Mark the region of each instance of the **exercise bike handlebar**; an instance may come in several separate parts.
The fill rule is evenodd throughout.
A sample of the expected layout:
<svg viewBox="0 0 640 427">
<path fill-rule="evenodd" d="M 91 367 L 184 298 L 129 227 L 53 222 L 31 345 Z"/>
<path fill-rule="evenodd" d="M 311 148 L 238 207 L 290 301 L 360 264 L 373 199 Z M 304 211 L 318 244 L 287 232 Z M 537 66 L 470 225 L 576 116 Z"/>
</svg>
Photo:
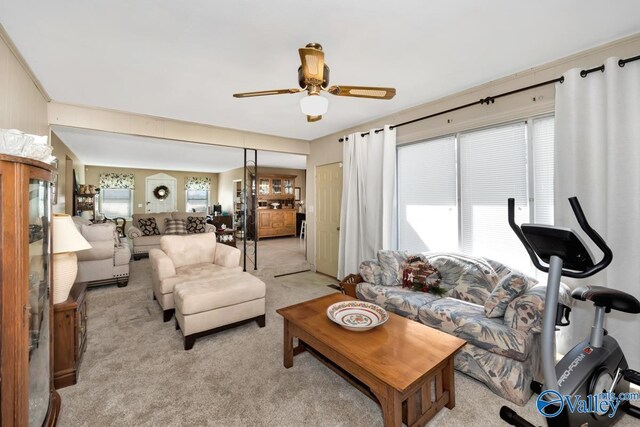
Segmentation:
<svg viewBox="0 0 640 427">
<path fill-rule="evenodd" d="M 525 248 L 529 255 L 535 267 L 542 271 L 546 273 L 549 271 L 549 267 L 541 264 L 535 252 L 527 240 L 523 233 L 521 229 L 515 222 L 515 198 L 508 198 L 508 221 L 510 226 Z"/>
<path fill-rule="evenodd" d="M 577 198 L 575 196 L 568 199 L 578 223 L 582 229 L 604 254 L 602 259 L 592 267 L 584 271 L 562 270 L 562 275 L 574 278 L 583 278 L 591 276 L 606 268 L 611 262 L 613 258 L 613 253 L 604 240 L 589 224 Z M 549 267 L 542 264 L 529 242 L 528 242 L 521 229 L 515 222 L 515 199 L 509 197 L 508 202 L 508 220 L 510 226 L 526 249 L 534 265 L 540 270 L 544 272 L 549 272 Z"/>
</svg>

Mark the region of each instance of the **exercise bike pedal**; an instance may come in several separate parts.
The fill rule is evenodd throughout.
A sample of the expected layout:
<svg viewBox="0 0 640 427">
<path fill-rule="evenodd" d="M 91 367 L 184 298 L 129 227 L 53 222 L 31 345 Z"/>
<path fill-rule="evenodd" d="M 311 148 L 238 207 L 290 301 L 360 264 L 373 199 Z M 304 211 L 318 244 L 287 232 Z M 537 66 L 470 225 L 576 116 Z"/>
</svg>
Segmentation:
<svg viewBox="0 0 640 427">
<path fill-rule="evenodd" d="M 543 384 L 535 380 L 531 382 L 530 387 L 531 391 L 536 394 L 539 395 L 544 389 L 544 388 Z"/>
<path fill-rule="evenodd" d="M 624 379 L 634 384 L 639 385 L 640 385 L 640 372 L 631 369 L 627 369 L 621 372 Z"/>
</svg>

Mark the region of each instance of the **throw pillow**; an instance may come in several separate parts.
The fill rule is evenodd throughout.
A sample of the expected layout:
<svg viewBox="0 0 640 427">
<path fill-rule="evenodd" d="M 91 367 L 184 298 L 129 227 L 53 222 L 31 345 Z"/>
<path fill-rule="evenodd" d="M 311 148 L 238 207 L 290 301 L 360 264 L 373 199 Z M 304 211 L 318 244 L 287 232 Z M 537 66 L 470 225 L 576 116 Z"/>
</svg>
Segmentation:
<svg viewBox="0 0 640 427">
<path fill-rule="evenodd" d="M 439 287 L 441 280 L 441 276 L 437 269 L 427 262 L 422 260 L 419 256 L 408 258 L 407 265 L 403 270 L 402 286 L 416 291 L 434 293 L 432 294 L 440 295 L 444 294 L 445 290 Z"/>
<path fill-rule="evenodd" d="M 187 219 L 187 226 L 186 224 L 187 233 L 192 234 L 199 233 L 203 233 L 207 230 L 205 230 L 206 219 L 203 217 L 195 217 L 189 216 Z"/>
<path fill-rule="evenodd" d="M 504 316 L 507 308 L 511 301 L 525 292 L 529 287 L 529 280 L 525 275 L 513 272 L 513 273 L 507 275 L 497 284 L 484 304 L 485 315 L 490 318 L 495 318 Z"/>
<path fill-rule="evenodd" d="M 403 251 L 385 250 L 379 250 L 377 254 L 378 262 L 381 268 L 382 280 L 382 285 L 389 286 L 401 285 L 402 281 L 403 270 L 406 265 L 406 262 L 409 256 L 407 252 Z"/>
<path fill-rule="evenodd" d="M 165 218 L 165 235 L 182 235 L 187 234 L 187 229 L 185 221 L 180 219 L 175 219 Z"/>
<path fill-rule="evenodd" d="M 158 228 L 156 221 L 154 217 L 150 217 L 148 218 L 142 218 L 138 220 L 139 229 L 141 230 L 144 236 L 159 235 L 161 234 Z"/>
</svg>

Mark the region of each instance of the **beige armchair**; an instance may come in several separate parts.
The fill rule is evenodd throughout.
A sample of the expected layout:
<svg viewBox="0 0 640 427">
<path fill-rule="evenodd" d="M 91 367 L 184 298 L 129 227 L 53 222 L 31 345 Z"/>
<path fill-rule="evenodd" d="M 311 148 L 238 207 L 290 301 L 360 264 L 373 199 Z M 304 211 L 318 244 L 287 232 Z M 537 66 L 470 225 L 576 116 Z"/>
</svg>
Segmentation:
<svg viewBox="0 0 640 427">
<path fill-rule="evenodd" d="M 157 300 L 163 311 L 163 318 L 165 322 L 170 320 L 175 310 L 174 297 L 174 287 L 179 283 L 197 282 L 211 278 L 222 279 L 236 275 L 241 272 L 240 262 L 241 250 L 217 242 L 215 233 L 201 233 L 203 234 L 180 235 L 165 235 L 160 238 L 160 248 L 150 248 L 149 255 L 152 266 L 153 299 Z"/>
<path fill-rule="evenodd" d="M 129 265 L 131 254 L 129 246 L 121 242 L 114 223 L 93 224 L 89 221 L 79 217 L 72 217 L 75 225 L 86 240 L 91 244 L 92 248 L 77 252 L 78 264 L 78 273 L 75 282 L 88 282 L 88 286 L 94 286 L 115 284 L 119 287 L 127 286 L 129 277 Z"/>
</svg>

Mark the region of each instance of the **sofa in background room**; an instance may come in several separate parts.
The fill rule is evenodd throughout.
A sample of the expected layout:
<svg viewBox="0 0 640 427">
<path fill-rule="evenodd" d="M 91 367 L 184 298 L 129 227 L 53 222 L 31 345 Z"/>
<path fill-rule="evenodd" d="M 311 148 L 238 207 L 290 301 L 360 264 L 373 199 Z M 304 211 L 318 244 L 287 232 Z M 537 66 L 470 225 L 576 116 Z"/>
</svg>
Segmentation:
<svg viewBox="0 0 640 427">
<path fill-rule="evenodd" d="M 165 219 L 177 219 L 187 221 L 188 217 L 204 218 L 206 223 L 206 213 L 200 212 L 166 212 L 162 213 L 132 214 L 132 225 L 127 231 L 127 236 L 132 240 L 133 246 L 133 258 L 136 260 L 148 255 L 151 249 L 156 248 L 160 248 L 160 239 L 165 233 Z M 145 235 L 140 225 L 140 220 L 145 220 L 150 218 L 154 218 L 159 232 L 159 234 L 153 235 Z M 204 232 L 215 232 L 215 226 L 205 223 Z"/>
</svg>

